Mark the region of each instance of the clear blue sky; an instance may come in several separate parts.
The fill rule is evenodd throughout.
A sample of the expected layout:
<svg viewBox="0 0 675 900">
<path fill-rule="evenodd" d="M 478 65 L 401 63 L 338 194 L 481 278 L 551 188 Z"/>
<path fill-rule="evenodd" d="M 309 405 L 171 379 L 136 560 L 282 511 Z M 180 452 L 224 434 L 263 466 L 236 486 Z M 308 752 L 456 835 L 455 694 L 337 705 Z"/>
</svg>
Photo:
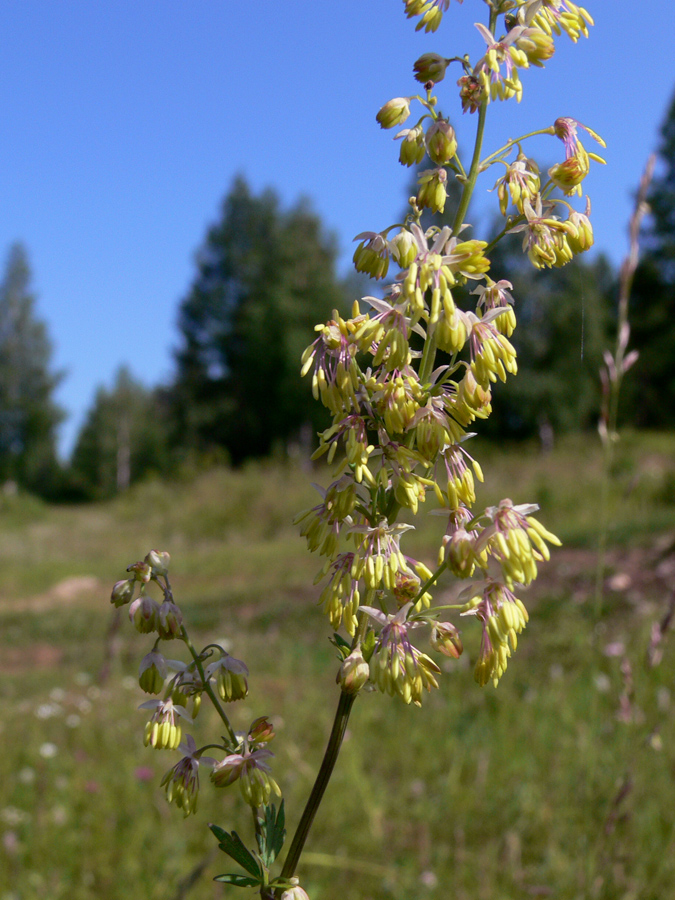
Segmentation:
<svg viewBox="0 0 675 900">
<path fill-rule="evenodd" d="M 68 452 L 98 384 L 109 384 L 122 362 L 148 386 L 171 378 L 178 303 L 193 277 L 193 257 L 235 174 L 243 171 L 255 190 L 273 185 L 287 204 L 306 194 L 340 243 L 342 269 L 346 268 L 353 236 L 363 230 L 379 230 L 397 220 L 409 175 L 397 162 L 398 145 L 373 121 L 377 109 L 391 97 L 416 93 L 411 64 L 423 51 L 480 56 L 484 45 L 472 23 L 485 20 L 486 7 L 480 0 L 453 2 L 437 35 L 418 34 L 402 14 L 403 0 L 343 0 L 337 3 L 216 0 L 0 0 L 3 51 L 0 57 L 0 253 L 17 239 L 28 247 L 38 299 L 37 314 L 46 321 L 54 346 L 54 364 L 67 372 L 57 396 L 70 415 L 62 429 L 61 447 Z M 592 198 L 596 245 L 617 263 L 626 251 L 625 231 L 633 193 L 675 87 L 674 11 L 668 0 L 587 0 L 596 22 L 589 40 L 557 39 L 557 52 L 544 69 L 525 71 L 523 103 L 492 104 L 486 147 L 567 114 L 596 129 L 607 141 L 607 167 L 596 167 L 585 183 Z M 438 88 L 443 108 L 451 116 L 466 147 L 476 121 L 459 113 L 449 79 Z M 551 163 L 559 149 L 552 138 L 531 148 L 543 163 Z M 490 188 L 495 180 L 489 172 L 480 188 Z"/>
</svg>

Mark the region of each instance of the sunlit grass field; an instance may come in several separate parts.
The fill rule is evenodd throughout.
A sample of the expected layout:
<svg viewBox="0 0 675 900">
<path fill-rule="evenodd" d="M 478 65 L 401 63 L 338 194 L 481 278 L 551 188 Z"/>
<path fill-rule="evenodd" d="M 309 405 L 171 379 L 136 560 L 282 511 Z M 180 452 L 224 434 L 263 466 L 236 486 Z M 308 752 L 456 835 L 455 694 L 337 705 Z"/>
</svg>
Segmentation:
<svg viewBox="0 0 675 900">
<path fill-rule="evenodd" d="M 532 617 L 499 688 L 478 688 L 471 675 L 480 637 L 474 622 L 462 620 L 465 655 L 446 664 L 441 686 L 417 709 L 374 693 L 359 696 L 335 775 L 315 824 L 299 874 L 311 898 L 506 900 L 533 897 L 663 900 L 675 892 L 675 635 L 665 635 L 660 665 L 647 665 L 647 652 L 654 625 L 662 621 L 675 586 L 675 436 L 627 434 L 618 446 L 610 501 L 609 558 L 603 609 L 593 599 L 599 507 L 600 449 L 593 434 L 566 439 L 546 456 L 533 447 L 472 447 L 487 475 L 477 506 L 504 498 L 541 504 L 540 519 L 564 541 L 535 587 L 522 594 Z M 27 496 L 3 496 L 0 510 L 0 900 L 144 900 L 236 896 L 236 889 L 211 882 L 214 875 L 237 868 L 221 854 L 207 860 L 216 843 L 205 825 L 211 820 L 250 838 L 250 816 L 235 787 L 216 792 L 204 784 L 197 815 L 187 820 L 166 801 L 158 782 L 179 755 L 143 748 L 143 695 L 136 682 L 139 659 L 152 647 L 152 637 L 135 634 L 123 610 L 117 621 L 108 600 L 111 585 L 153 546 L 171 552 L 173 589 L 196 641 L 221 640 L 250 667 L 250 698 L 231 709 L 236 728 L 266 713 L 276 721 L 274 773 L 285 791 L 289 827 L 296 823 L 319 763 L 337 700 L 335 653 L 312 581 L 320 565 L 292 525 L 293 514 L 317 502 L 310 481 L 322 481 L 324 472 L 270 462 L 234 472 L 222 467 L 173 484 L 145 483 L 110 503 L 81 507 L 51 507 Z M 405 547 L 432 564 L 444 522 L 424 511 Z M 218 726 L 205 708 L 194 729 L 206 739 Z M 189 886 L 181 881 L 206 860 L 206 871 Z"/>
</svg>

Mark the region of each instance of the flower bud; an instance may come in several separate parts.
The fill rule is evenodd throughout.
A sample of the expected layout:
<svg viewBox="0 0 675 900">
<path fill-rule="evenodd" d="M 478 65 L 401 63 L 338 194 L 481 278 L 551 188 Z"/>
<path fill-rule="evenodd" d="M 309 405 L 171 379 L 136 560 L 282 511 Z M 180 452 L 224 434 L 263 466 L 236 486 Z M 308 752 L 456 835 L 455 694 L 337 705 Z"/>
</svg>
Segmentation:
<svg viewBox="0 0 675 900">
<path fill-rule="evenodd" d="M 410 98 L 402 98 L 398 97 L 389 101 L 377 112 L 376 119 L 383 129 L 389 129 L 404 122 L 410 116 Z"/>
<path fill-rule="evenodd" d="M 111 602 L 118 608 L 123 606 L 130 602 L 133 596 L 135 584 L 135 579 L 126 579 L 117 582 L 112 589 L 111 598 Z"/>
<path fill-rule="evenodd" d="M 417 245 L 411 233 L 405 229 L 398 232 L 390 242 L 391 254 L 401 268 L 406 269 L 415 261 L 418 251 Z"/>
<path fill-rule="evenodd" d="M 446 59 L 435 53 L 424 53 L 414 64 L 413 68 L 415 80 L 423 84 L 429 82 L 438 83 L 444 79 L 449 60 Z"/>
<path fill-rule="evenodd" d="M 465 75 L 460 78 L 457 83 L 460 89 L 460 96 L 463 112 L 475 113 L 480 107 L 486 95 L 486 90 L 484 85 L 479 78 L 473 75 Z"/>
<path fill-rule="evenodd" d="M 394 139 L 402 139 L 399 156 L 399 160 L 402 165 L 408 166 L 417 165 L 421 162 L 425 155 L 426 151 L 423 128 L 418 125 L 411 129 L 405 129 L 396 135 Z"/>
<path fill-rule="evenodd" d="M 461 654 L 463 650 L 463 645 L 457 629 L 455 626 L 448 622 L 438 622 L 433 625 L 430 641 L 432 647 L 437 651 L 449 657 L 457 659 Z"/>
<path fill-rule="evenodd" d="M 586 251 L 594 244 L 593 228 L 588 215 L 579 212 L 575 210 L 571 212 L 568 218 L 568 223 L 572 226 L 574 230 L 569 230 L 567 234 L 567 239 L 570 249 L 576 254 Z"/>
<path fill-rule="evenodd" d="M 555 185 L 567 195 L 577 194 L 582 195 L 581 184 L 590 170 L 589 156 L 581 144 L 577 141 L 577 152 L 567 158 L 561 163 L 556 164 L 548 170 L 549 176 Z"/>
<path fill-rule="evenodd" d="M 146 556 L 144 561 L 152 568 L 155 575 L 166 576 L 168 572 L 170 557 L 169 553 L 165 551 L 151 550 Z"/>
<path fill-rule="evenodd" d="M 275 735 L 273 726 L 265 715 L 256 719 L 250 726 L 248 736 L 250 741 L 257 743 L 266 743 L 272 740 Z"/>
<path fill-rule="evenodd" d="M 353 262 L 357 271 L 365 273 L 376 279 L 382 278 L 387 274 L 389 259 L 387 242 L 380 233 L 363 232 L 354 239 L 361 241 L 355 251 L 353 257 Z"/>
<path fill-rule="evenodd" d="M 182 618 L 182 614 L 178 606 L 171 601 L 165 600 L 159 608 L 158 614 L 157 629 L 160 636 L 166 640 L 172 639 L 178 636 L 181 632 Z"/>
<path fill-rule="evenodd" d="M 447 173 L 445 169 L 440 168 L 420 172 L 419 184 L 419 188 L 416 200 L 418 207 L 428 207 L 433 213 L 438 212 L 443 212 L 447 196 Z"/>
<path fill-rule="evenodd" d="M 428 130 L 426 136 L 426 143 L 428 155 L 435 164 L 439 166 L 444 166 L 455 156 L 457 148 L 457 142 L 454 129 L 446 120 L 438 119 Z"/>
<path fill-rule="evenodd" d="M 444 537 L 445 555 L 450 571 L 460 578 L 467 578 L 473 573 L 476 563 L 474 541 L 466 530 L 460 527 L 456 529 L 448 541 Z"/>
<path fill-rule="evenodd" d="M 159 607 L 157 603 L 147 595 L 143 594 L 136 599 L 131 605 L 129 611 L 129 618 L 140 633 L 150 633 L 156 630 L 157 626 Z"/>
<path fill-rule="evenodd" d="M 231 754 L 214 766 L 210 776 L 212 783 L 217 787 L 225 787 L 234 783 L 241 775 L 243 767 L 243 758 L 241 754 Z"/>
<path fill-rule="evenodd" d="M 361 650 L 360 645 L 357 646 L 344 660 L 338 673 L 336 681 L 340 685 L 343 692 L 347 694 L 354 694 L 358 693 L 368 680 L 370 672 L 369 664 L 366 662 Z"/>
<path fill-rule="evenodd" d="M 402 571 L 398 571 L 395 577 L 392 592 L 396 600 L 399 607 L 414 599 L 419 591 L 421 584 L 420 579 L 416 577 L 413 573 Z"/>
<path fill-rule="evenodd" d="M 152 694 L 158 694 L 162 689 L 166 677 L 167 671 L 166 661 L 162 654 L 154 651 L 145 656 L 141 662 L 139 669 L 139 685 L 144 692 Z"/>
<path fill-rule="evenodd" d="M 310 900 L 307 894 L 299 884 L 299 880 L 295 877 L 290 879 L 290 887 L 281 894 L 281 900 Z"/>
<path fill-rule="evenodd" d="M 140 561 L 130 565 L 127 569 L 128 572 L 132 573 L 132 577 L 136 580 L 142 583 L 148 583 L 152 576 L 152 570 L 146 561 Z"/>
</svg>

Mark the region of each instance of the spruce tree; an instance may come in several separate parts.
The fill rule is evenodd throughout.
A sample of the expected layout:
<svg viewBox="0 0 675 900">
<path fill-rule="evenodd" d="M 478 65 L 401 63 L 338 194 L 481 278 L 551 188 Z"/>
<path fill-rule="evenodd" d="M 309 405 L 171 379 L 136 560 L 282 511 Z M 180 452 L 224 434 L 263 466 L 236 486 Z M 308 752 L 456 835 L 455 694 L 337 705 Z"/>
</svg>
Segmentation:
<svg viewBox="0 0 675 900">
<path fill-rule="evenodd" d="M 269 189 L 255 197 L 242 177 L 238 177 L 225 198 L 219 221 L 209 229 L 205 242 L 197 255 L 197 275 L 179 310 L 180 347 L 176 355 L 178 371 L 172 394 L 177 440 L 197 449 L 225 448 L 235 464 L 248 457 L 267 455 L 276 444 L 288 442 L 306 422 L 316 428 L 319 423 L 307 384 L 299 376 L 299 361 L 303 350 L 314 338 L 313 323 L 346 305 L 345 291 L 335 275 L 335 245 L 325 234 L 318 216 L 302 201 L 289 210 L 283 210 L 275 193 Z"/>
<path fill-rule="evenodd" d="M 52 349 L 45 325 L 35 317 L 35 298 L 31 290 L 31 273 L 26 250 L 17 242 L 9 251 L 3 280 L 0 284 L 0 483 L 13 482 L 26 489 L 44 496 L 51 496 L 58 485 L 59 469 L 56 452 L 56 429 L 64 414 L 53 400 L 53 392 L 62 377 L 50 370 Z"/>
<path fill-rule="evenodd" d="M 625 417 L 639 426 L 664 428 L 675 426 L 675 93 L 661 129 L 661 140 L 658 150 L 660 173 L 653 181 L 648 197 L 650 213 L 642 242 L 642 258 L 636 272 L 630 301 L 631 347 L 639 351 L 639 357 L 622 387 L 622 406 Z"/>
</svg>

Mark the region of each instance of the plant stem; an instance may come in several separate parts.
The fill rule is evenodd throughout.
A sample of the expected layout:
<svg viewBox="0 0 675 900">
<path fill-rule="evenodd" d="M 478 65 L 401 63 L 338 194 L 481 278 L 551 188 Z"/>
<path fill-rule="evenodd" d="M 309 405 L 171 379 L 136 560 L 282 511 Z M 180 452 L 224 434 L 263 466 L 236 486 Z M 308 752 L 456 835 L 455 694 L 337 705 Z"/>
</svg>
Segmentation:
<svg viewBox="0 0 675 900">
<path fill-rule="evenodd" d="M 217 696 L 206 678 L 202 662 L 194 647 L 184 626 L 181 626 L 181 637 L 192 656 L 199 673 L 201 681 L 204 686 L 204 691 L 209 697 L 225 726 L 233 747 L 236 747 L 237 739 L 233 728 Z"/>
<path fill-rule="evenodd" d="M 296 830 L 279 878 L 286 880 L 290 879 L 294 874 L 310 829 L 333 771 L 344 736 L 352 706 L 357 695 L 341 692 L 331 733 L 318 774 Z"/>
<path fill-rule="evenodd" d="M 595 583 L 595 617 L 596 623 L 601 619 L 604 596 L 604 582 L 608 529 L 609 491 L 614 455 L 614 446 L 618 438 L 617 429 L 620 389 L 625 370 L 624 362 L 630 333 L 629 318 L 629 302 L 633 279 L 639 258 L 639 237 L 641 221 L 647 210 L 646 199 L 655 163 L 655 156 L 650 156 L 643 174 L 629 226 L 629 252 L 621 265 L 619 281 L 619 297 L 617 323 L 617 336 L 612 368 L 608 365 L 607 378 L 608 395 L 603 405 L 604 433 L 601 432 L 603 440 L 603 466 L 601 480 L 598 550 Z"/>
<path fill-rule="evenodd" d="M 480 161 L 488 103 L 486 98 L 482 103 L 479 111 L 474 151 L 467 181 L 464 186 L 460 201 L 453 224 L 452 232 L 457 236 L 458 230 L 461 226 L 469 206 L 479 171 Z"/>
</svg>

